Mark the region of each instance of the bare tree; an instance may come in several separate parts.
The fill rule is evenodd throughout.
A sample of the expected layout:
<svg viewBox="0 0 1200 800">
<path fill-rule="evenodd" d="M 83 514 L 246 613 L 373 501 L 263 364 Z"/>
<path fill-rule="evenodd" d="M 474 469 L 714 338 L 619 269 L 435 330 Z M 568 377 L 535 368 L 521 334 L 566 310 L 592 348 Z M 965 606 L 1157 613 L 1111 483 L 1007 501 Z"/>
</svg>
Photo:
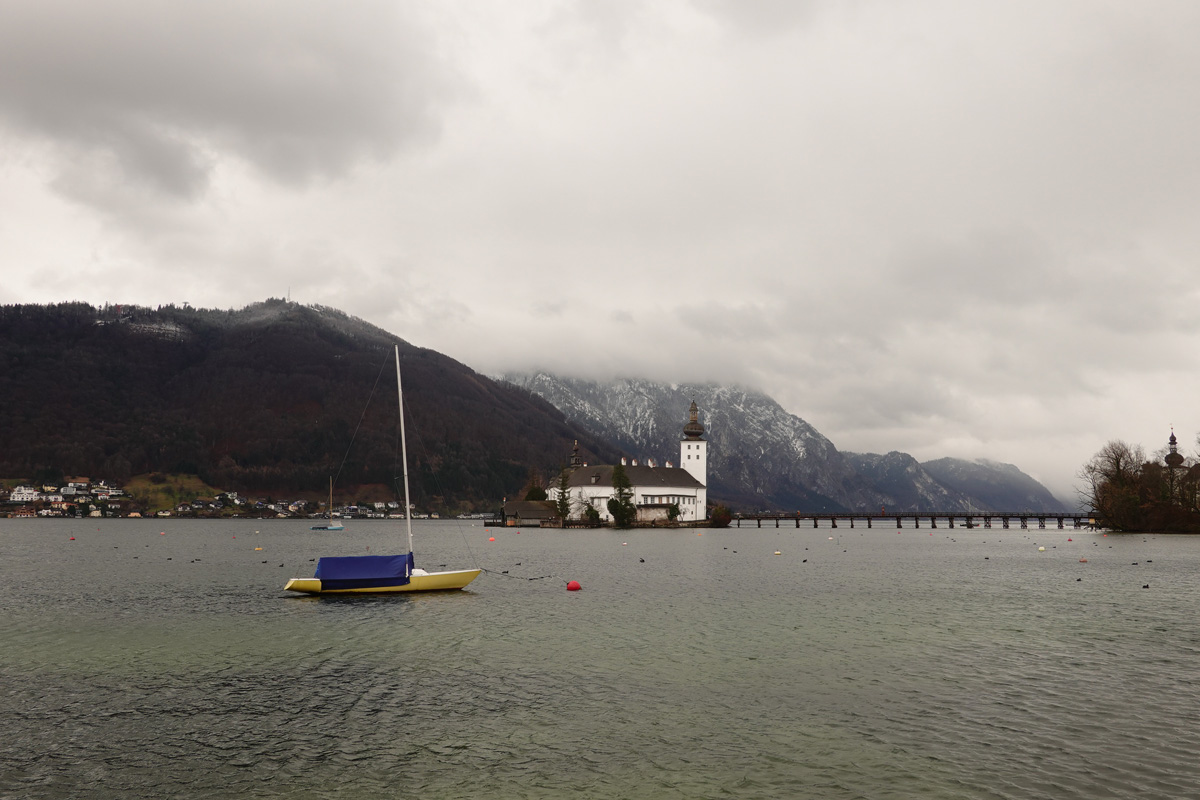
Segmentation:
<svg viewBox="0 0 1200 800">
<path fill-rule="evenodd" d="M 1135 524 L 1140 507 L 1144 499 L 1140 497 L 1142 469 L 1146 459 L 1141 446 L 1129 444 L 1120 440 L 1112 440 L 1104 445 L 1080 471 L 1079 477 L 1085 483 L 1080 495 L 1083 505 L 1108 525 L 1115 528 L 1128 528 Z"/>
</svg>

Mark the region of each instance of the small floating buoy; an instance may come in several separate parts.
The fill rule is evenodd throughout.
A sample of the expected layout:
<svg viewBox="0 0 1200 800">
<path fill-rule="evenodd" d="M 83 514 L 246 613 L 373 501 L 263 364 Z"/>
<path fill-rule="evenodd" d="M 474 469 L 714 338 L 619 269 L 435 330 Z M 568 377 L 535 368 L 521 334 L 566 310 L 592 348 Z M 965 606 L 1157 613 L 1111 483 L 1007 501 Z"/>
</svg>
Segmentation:
<svg viewBox="0 0 1200 800">
<path fill-rule="evenodd" d="M 1074 540 L 1072 538 L 1067 538 L 1069 539 L 1066 541 L 1070 542 Z"/>
<path fill-rule="evenodd" d="M 1088 563 L 1088 559 L 1084 558 L 1079 560 L 1080 563 Z"/>
<path fill-rule="evenodd" d="M 1038 548 L 1039 552 L 1044 552 L 1046 548 L 1043 546 L 1042 546 Z"/>
<path fill-rule="evenodd" d="M 164 532 L 160 532 L 160 535 L 165 535 L 165 530 Z"/>
<path fill-rule="evenodd" d="M 627 546 L 627 542 L 622 542 L 622 546 Z"/>
<path fill-rule="evenodd" d="M 578 591 L 582 588 L 579 582 L 573 580 L 568 583 L 566 587 L 568 591 Z"/>
<path fill-rule="evenodd" d="M 775 556 L 781 555 L 781 551 L 777 551 L 774 551 L 774 555 L 777 555 Z"/>
<path fill-rule="evenodd" d="M 260 551 L 264 549 L 261 547 L 255 547 L 254 550 L 256 551 Z"/>
<path fill-rule="evenodd" d="M 495 537 L 489 537 L 489 541 L 492 542 L 494 542 L 495 541 Z"/>
<path fill-rule="evenodd" d="M 829 538 L 828 536 L 828 540 L 832 541 L 834 537 L 830 536 Z"/>
</svg>

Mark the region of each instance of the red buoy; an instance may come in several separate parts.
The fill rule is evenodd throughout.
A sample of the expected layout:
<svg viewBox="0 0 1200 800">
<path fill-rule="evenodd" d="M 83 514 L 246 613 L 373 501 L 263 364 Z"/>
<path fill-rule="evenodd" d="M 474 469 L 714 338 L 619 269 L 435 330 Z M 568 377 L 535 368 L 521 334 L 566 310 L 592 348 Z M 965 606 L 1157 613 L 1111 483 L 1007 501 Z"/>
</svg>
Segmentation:
<svg viewBox="0 0 1200 800">
<path fill-rule="evenodd" d="M 579 582 L 573 580 L 567 583 L 567 591 L 578 591 L 582 588 Z"/>
<path fill-rule="evenodd" d="M 495 537 L 489 537 L 489 540 L 487 541 L 493 542 L 495 541 Z"/>
</svg>

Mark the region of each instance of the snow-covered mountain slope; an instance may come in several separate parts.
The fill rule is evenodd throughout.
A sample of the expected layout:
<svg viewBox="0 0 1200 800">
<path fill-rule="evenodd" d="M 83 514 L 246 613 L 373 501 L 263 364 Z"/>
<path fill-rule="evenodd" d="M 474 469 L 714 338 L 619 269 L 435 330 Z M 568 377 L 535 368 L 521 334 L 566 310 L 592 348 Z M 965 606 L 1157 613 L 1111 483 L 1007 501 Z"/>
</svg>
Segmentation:
<svg viewBox="0 0 1200 800">
<path fill-rule="evenodd" d="M 668 385 L 633 378 L 602 383 L 538 373 L 530 375 L 508 374 L 501 378 L 542 397 L 561 411 L 571 421 L 634 458 L 678 463 L 681 434 L 692 400 L 696 401 L 709 443 L 709 496 L 743 511 L 768 510 L 784 511 L 867 510 L 885 506 L 894 510 L 1018 509 L 1057 510 L 1062 507 L 1045 489 L 1011 465 L 943 459 L 924 466 L 906 454 L 871 455 L 845 454 L 806 421 L 786 411 L 768 395 L 738 387 L 709 384 Z"/>
</svg>

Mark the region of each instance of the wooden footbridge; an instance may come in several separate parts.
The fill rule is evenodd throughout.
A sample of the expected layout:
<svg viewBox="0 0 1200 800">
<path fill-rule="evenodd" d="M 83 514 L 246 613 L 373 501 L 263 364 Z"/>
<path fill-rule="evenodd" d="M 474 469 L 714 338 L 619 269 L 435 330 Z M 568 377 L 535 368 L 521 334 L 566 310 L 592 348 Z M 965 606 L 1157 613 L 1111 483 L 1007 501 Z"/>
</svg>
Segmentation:
<svg viewBox="0 0 1200 800">
<path fill-rule="evenodd" d="M 1087 513 L 1011 512 L 961 512 L 908 511 L 891 513 L 810 513 L 798 512 L 794 514 L 736 514 L 731 523 L 738 528 L 752 522 L 759 528 L 764 527 L 764 522 L 777 528 L 791 522 L 797 528 L 810 523 L 812 528 L 845 526 L 854 529 L 857 523 L 867 528 L 895 525 L 897 529 L 906 527 L 921 528 L 924 521 L 932 529 L 939 529 L 939 523 L 947 528 L 1021 528 L 1093 529 L 1100 527 L 1096 519 Z"/>
</svg>

